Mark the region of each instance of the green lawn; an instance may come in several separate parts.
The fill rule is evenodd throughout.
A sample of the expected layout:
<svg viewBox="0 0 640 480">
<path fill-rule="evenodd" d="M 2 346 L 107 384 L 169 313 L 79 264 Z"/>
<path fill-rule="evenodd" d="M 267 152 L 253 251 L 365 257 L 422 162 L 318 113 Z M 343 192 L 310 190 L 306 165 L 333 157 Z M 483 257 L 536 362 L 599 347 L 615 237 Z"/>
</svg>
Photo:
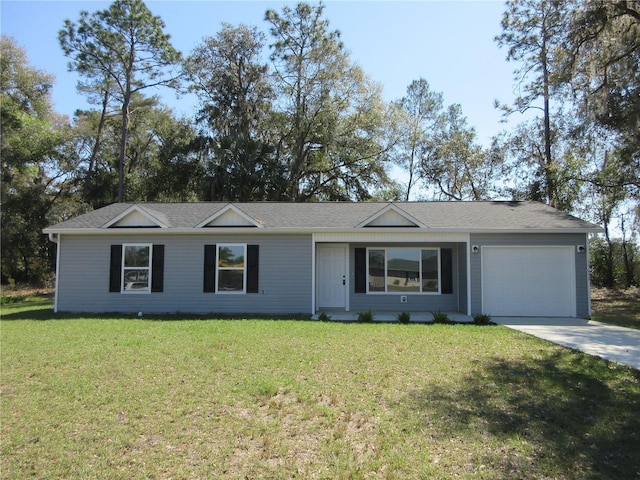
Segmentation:
<svg viewBox="0 0 640 480">
<path fill-rule="evenodd" d="M 377 479 L 634 479 L 640 477 L 640 372 L 553 345 L 499 326 L 359 324 L 302 321 L 103 318 L 67 318 L 49 313 L 47 299 L 37 298 L 2 305 L 1 342 L 1 478 L 154 479 L 226 478 Z"/>
</svg>

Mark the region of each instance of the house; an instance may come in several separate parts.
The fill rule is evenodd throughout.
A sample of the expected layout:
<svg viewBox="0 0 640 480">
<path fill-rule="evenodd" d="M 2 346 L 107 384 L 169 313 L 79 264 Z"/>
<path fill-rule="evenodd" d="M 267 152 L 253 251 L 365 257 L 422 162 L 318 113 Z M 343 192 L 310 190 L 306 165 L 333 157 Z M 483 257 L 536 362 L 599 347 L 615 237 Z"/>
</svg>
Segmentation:
<svg viewBox="0 0 640 480">
<path fill-rule="evenodd" d="M 590 314 L 589 236 L 601 231 L 599 227 L 537 202 L 480 202 L 300 203 L 117 203 L 44 229 L 57 245 L 55 311 L 90 312 L 312 314 L 371 311 L 377 314 L 400 312 L 457 312 L 464 315 L 586 317 Z"/>
</svg>

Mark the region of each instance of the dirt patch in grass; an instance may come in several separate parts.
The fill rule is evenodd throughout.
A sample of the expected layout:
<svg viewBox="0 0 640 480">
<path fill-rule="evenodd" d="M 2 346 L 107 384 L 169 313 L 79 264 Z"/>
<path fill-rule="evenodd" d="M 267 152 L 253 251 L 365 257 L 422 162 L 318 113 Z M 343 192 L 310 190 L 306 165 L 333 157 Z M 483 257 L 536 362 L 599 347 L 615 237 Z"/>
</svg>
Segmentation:
<svg viewBox="0 0 640 480">
<path fill-rule="evenodd" d="M 624 290 L 603 289 L 592 289 L 592 307 L 594 311 L 592 319 L 601 322 L 621 326 L 640 329 L 640 288 L 635 287 Z"/>
</svg>

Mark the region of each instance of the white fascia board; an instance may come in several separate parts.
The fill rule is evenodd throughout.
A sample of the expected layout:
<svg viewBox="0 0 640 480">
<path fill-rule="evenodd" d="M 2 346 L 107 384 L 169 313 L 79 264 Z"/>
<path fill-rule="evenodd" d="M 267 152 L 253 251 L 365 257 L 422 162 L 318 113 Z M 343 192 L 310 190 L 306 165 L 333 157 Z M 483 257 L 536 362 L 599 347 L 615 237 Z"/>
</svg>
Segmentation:
<svg viewBox="0 0 640 480">
<path fill-rule="evenodd" d="M 344 234 L 365 235 L 369 233 L 387 233 L 416 235 L 434 233 L 443 234 L 537 234 L 541 233 L 564 234 L 581 234 L 602 232 L 602 229 L 585 228 L 573 229 L 569 228 L 561 229 L 481 229 L 441 228 L 417 229 L 413 227 L 401 228 L 397 227 L 356 229 L 352 228 L 336 229 L 281 227 L 264 227 L 260 228 L 246 227 L 219 227 L 197 228 L 166 228 L 162 229 L 146 228 L 86 228 L 64 228 L 58 229 L 50 227 L 43 229 L 43 233 L 50 234 L 97 235 L 134 234 L 157 235 L 177 234 L 186 235 L 205 235 L 247 234 L 249 235 L 262 234 Z"/>
</svg>

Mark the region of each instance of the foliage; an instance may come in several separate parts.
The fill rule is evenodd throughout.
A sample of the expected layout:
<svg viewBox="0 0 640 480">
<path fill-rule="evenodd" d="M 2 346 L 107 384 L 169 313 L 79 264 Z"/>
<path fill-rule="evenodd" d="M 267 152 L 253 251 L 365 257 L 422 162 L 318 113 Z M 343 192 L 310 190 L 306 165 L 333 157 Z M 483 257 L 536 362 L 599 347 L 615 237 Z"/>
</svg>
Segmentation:
<svg viewBox="0 0 640 480">
<path fill-rule="evenodd" d="M 92 85 L 91 94 L 96 94 L 96 89 L 108 101 L 115 101 L 121 113 L 121 128 L 119 137 L 118 164 L 118 202 L 124 202 L 125 166 L 129 141 L 129 126 L 132 116 L 132 96 L 145 89 L 162 86 L 174 88 L 178 86 L 177 73 L 171 72 L 181 60 L 181 54 L 170 45 L 169 36 L 163 32 L 164 24 L 160 17 L 154 16 L 141 0 L 115 0 L 108 9 L 89 13 L 82 10 L 77 25 L 68 19 L 59 34 L 60 44 L 65 55 L 70 58 L 69 69 L 76 71 L 88 80 L 82 86 Z"/>
<path fill-rule="evenodd" d="M 554 134 L 552 127 L 552 98 L 563 84 L 556 81 L 555 56 L 562 47 L 562 35 L 566 27 L 567 7 L 565 3 L 552 0 L 539 1 L 535 0 L 509 0 L 502 21 L 502 33 L 495 38 L 499 45 L 508 48 L 507 60 L 520 62 L 515 72 L 515 79 L 520 95 L 516 98 L 513 108 L 507 106 L 503 107 L 507 115 L 517 111 L 522 113 L 533 108 L 540 109 L 542 113 L 542 122 L 541 135 L 536 140 L 543 146 L 539 156 L 536 182 L 543 188 L 535 188 L 548 204 L 555 207 L 558 203 L 558 190 L 564 185 L 557 181 L 553 173 L 557 169 L 557 159 L 553 154 Z"/>
<path fill-rule="evenodd" d="M 48 240 L 42 233 L 42 229 L 55 220 L 71 188 L 63 155 L 63 147 L 70 134 L 66 121 L 53 113 L 49 94 L 52 80 L 51 76 L 29 65 L 25 52 L 9 38 L 3 36 L 0 41 L 0 111 L 2 127 L 1 160 L 1 200 L 2 208 L 0 213 L 2 236 L 1 253 L 2 261 L 2 283 L 15 282 L 26 282 L 41 283 L 49 279 L 55 255 Z"/>
<path fill-rule="evenodd" d="M 341 41 L 339 32 L 329 30 L 329 21 L 323 17 L 324 5 L 315 7 L 300 2 L 294 9 L 285 6 L 280 14 L 273 10 L 266 11 L 265 19 L 271 25 L 270 32 L 273 38 L 271 59 L 273 66 L 275 87 L 278 98 L 274 111 L 273 124 L 275 128 L 278 159 L 285 164 L 287 173 L 287 199 L 293 201 L 322 200 L 367 200 L 372 187 L 388 183 L 383 154 L 388 147 L 381 141 L 388 115 L 382 100 L 381 87 L 367 78 L 358 66 L 352 63 Z"/>
<path fill-rule="evenodd" d="M 619 289 L 593 288 L 591 292 L 591 297 L 593 312 L 591 316 L 591 320 L 640 330 L 640 287 L 631 287 L 623 290 Z"/>
<path fill-rule="evenodd" d="M 493 188 L 493 184 L 498 178 L 499 166 L 489 154 L 476 143 L 476 134 L 474 129 L 468 126 L 460 105 L 456 104 L 444 107 L 441 93 L 431 91 L 427 80 L 421 79 L 411 83 L 407 89 L 407 95 L 395 103 L 400 118 L 397 127 L 400 132 L 392 153 L 393 160 L 408 173 L 404 200 L 409 200 L 413 187 L 423 187 L 429 196 L 438 200 L 482 200 L 490 198 Z"/>
<path fill-rule="evenodd" d="M 487 314 L 480 313 L 473 315 L 473 318 L 474 324 L 479 325 L 489 325 L 491 322 L 491 316 Z"/>
<path fill-rule="evenodd" d="M 590 0 L 592 1 L 578 1 L 572 12 L 566 36 L 564 55 L 561 61 L 566 80 L 571 84 L 578 114 L 585 123 L 594 122 L 618 134 L 617 142 L 624 159 L 621 170 L 625 172 L 625 181 L 618 185 L 634 185 L 636 197 L 640 192 L 640 109 L 637 100 L 640 94 L 640 77 L 637 72 L 640 61 L 640 7 L 637 2 L 625 1 Z"/>
<path fill-rule="evenodd" d="M 370 310 L 366 311 L 364 311 L 358 312 L 358 317 L 357 315 L 358 322 L 363 323 L 368 323 L 373 322 L 375 317 L 374 313 Z"/>
<path fill-rule="evenodd" d="M 590 244 L 590 257 L 591 279 L 593 286 L 597 287 L 618 288 L 628 288 L 632 286 L 640 286 L 640 248 L 636 243 L 622 240 L 613 240 L 609 242 L 603 239 L 597 239 Z"/>
<path fill-rule="evenodd" d="M 411 315 L 409 312 L 403 311 L 397 315 L 397 321 L 402 324 L 406 324 L 410 323 L 411 319 Z"/>
<path fill-rule="evenodd" d="M 432 320 L 434 324 L 450 324 L 454 323 L 450 318 L 446 312 L 436 311 L 437 312 L 432 312 L 433 320 Z"/>
<path fill-rule="evenodd" d="M 302 3 L 265 12 L 264 34 L 257 26 L 223 24 L 221 29 L 197 45 L 179 70 L 181 56 L 172 46 L 161 19 L 153 15 L 141 0 L 117 0 L 104 10 L 81 12 L 76 22 L 67 20 L 59 34 L 60 45 L 80 78 L 78 88 L 92 108 L 76 112 L 72 125 L 52 111 L 48 96 L 53 81 L 51 76 L 28 65 L 25 54 L 3 37 L 2 68 L 2 281 L 43 281 L 53 271 L 53 247 L 41 233 L 43 227 L 126 197 L 130 201 L 358 201 L 420 198 L 446 200 L 532 199 L 548 203 L 604 226 L 606 247 L 598 251 L 603 268 L 593 268 L 598 282 L 623 285 L 636 283 L 637 221 L 634 216 L 640 196 L 640 117 L 638 72 L 640 32 L 637 2 L 594 0 L 509 1 L 497 40 L 514 64 L 516 101 L 502 109 L 509 116 L 527 110 L 528 120 L 494 138 L 490 149 L 479 146 L 474 127 L 468 124 L 460 105 L 444 105 L 442 93 L 432 91 L 425 77 L 410 82 L 404 97 L 392 102 L 384 102 L 381 86 L 363 72 L 325 16 L 325 6 Z M 194 92 L 200 101 L 193 120 L 177 117 L 155 97 L 144 95 L 154 86 Z M 404 184 L 389 179 L 388 171 L 393 163 L 409 175 Z M 128 55 L 132 64 L 121 61 Z"/>
</svg>

